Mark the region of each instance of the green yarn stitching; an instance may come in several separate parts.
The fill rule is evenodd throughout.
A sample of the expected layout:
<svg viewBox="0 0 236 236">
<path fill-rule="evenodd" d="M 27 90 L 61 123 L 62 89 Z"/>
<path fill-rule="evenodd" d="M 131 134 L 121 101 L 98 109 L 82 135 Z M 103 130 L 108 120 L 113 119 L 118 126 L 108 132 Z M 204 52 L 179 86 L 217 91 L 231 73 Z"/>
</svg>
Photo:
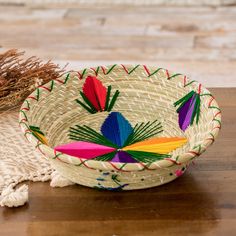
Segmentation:
<svg viewBox="0 0 236 236">
<path fill-rule="evenodd" d="M 135 159 L 140 162 L 147 163 L 151 163 L 158 160 L 163 160 L 165 158 L 170 158 L 171 156 L 167 154 L 162 154 L 149 152 L 141 151 L 135 151 L 127 150 L 126 152 L 129 154 Z"/>
<path fill-rule="evenodd" d="M 139 124 L 136 124 L 133 130 L 133 132 L 128 138 L 124 146 L 127 146 L 137 142 L 143 141 L 158 134 L 162 132 L 162 126 L 160 122 L 157 123 L 158 120 L 154 120 L 153 122 L 147 122 L 146 124 L 143 122 Z"/>
<path fill-rule="evenodd" d="M 69 138 L 73 140 L 80 141 L 90 142 L 99 144 L 111 147 L 118 148 L 118 146 L 114 144 L 107 139 L 102 135 L 95 130 L 85 125 L 83 126 L 76 125 L 76 128 L 70 127 L 69 134 Z"/>
</svg>

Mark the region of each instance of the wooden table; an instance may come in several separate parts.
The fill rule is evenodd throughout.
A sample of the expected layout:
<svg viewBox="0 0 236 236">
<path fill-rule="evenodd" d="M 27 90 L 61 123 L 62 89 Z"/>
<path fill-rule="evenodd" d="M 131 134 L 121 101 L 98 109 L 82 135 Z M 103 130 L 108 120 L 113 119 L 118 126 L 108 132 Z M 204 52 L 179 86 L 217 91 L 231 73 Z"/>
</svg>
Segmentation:
<svg viewBox="0 0 236 236">
<path fill-rule="evenodd" d="M 32 236 L 63 235 L 153 235 L 219 235 L 230 236 L 236 235 L 236 135 L 236 89 L 212 89 L 223 111 L 223 126 L 220 135 L 215 144 L 192 165 L 185 175 L 173 182 L 153 189 L 125 192 L 113 192 L 99 191 L 80 186 L 74 186 L 62 188 L 51 188 L 48 183 L 30 183 L 30 203 L 17 209 L 0 208 L 0 235 L 28 235 Z"/>
</svg>

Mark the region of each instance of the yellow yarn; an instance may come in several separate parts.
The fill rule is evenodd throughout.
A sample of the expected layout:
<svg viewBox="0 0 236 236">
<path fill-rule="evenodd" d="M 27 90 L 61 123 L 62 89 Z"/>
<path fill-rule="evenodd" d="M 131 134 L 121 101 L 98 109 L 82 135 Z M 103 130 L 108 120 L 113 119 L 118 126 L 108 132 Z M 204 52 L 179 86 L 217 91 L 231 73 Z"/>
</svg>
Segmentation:
<svg viewBox="0 0 236 236">
<path fill-rule="evenodd" d="M 166 154 L 180 147 L 186 143 L 188 139 L 184 138 L 155 138 L 148 140 L 139 142 L 122 148 L 122 150 L 127 151 L 138 151 L 151 152 L 155 153 Z"/>
</svg>

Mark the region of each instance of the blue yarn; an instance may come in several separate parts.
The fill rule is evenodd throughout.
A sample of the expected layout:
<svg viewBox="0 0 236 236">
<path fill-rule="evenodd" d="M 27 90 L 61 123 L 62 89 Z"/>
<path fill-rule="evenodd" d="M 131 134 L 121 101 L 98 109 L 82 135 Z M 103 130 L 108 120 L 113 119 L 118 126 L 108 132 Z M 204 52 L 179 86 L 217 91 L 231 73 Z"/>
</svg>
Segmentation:
<svg viewBox="0 0 236 236">
<path fill-rule="evenodd" d="M 125 143 L 130 134 L 133 133 L 133 129 L 130 123 L 124 117 L 121 113 L 117 112 L 114 112 L 110 113 L 104 122 L 101 128 L 101 132 L 103 135 L 105 137 L 113 143 L 117 145 L 119 147 L 123 147 L 123 146 Z"/>
</svg>

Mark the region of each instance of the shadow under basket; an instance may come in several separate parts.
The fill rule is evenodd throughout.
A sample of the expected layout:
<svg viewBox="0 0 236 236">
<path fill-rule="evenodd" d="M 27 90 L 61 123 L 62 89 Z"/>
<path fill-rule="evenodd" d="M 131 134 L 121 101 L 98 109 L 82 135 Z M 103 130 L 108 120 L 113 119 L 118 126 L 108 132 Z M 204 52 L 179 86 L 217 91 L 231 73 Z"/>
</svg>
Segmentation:
<svg viewBox="0 0 236 236">
<path fill-rule="evenodd" d="M 26 138 L 49 160 L 54 168 L 64 177 L 76 183 L 94 188 L 112 190 L 128 190 L 149 188 L 167 183 L 182 175 L 194 158 L 200 155 L 213 143 L 221 127 L 221 113 L 217 103 L 211 93 L 200 84 L 179 73 L 174 73 L 162 68 L 140 65 L 111 65 L 85 69 L 78 72 L 69 73 L 58 79 L 39 87 L 26 99 L 21 107 L 19 121 Z M 86 136 L 85 141 L 92 137 L 92 143 L 96 142 L 98 137 L 104 136 L 99 144 L 107 145 L 115 156 L 122 151 L 133 158 L 131 162 L 117 161 L 111 154 L 93 158 L 86 156 L 76 156 L 58 151 L 55 147 L 68 144 L 76 141 L 71 139 L 75 136 L 70 134 L 72 126 L 82 129 L 89 129 L 92 133 Z M 149 156 L 149 149 L 156 153 L 155 147 L 151 145 L 152 141 L 146 146 L 145 137 L 150 137 L 152 133 L 155 138 L 169 138 L 174 141 L 176 137 L 186 138 L 186 143 L 172 150 L 165 155 L 157 155 L 153 153 Z M 161 133 L 155 132 L 150 128 L 149 133 L 143 134 L 145 145 L 133 144 L 126 146 L 131 136 L 138 142 L 138 124 L 146 124 L 146 128 L 150 122 L 156 120 L 161 124 Z M 110 130 L 104 124 L 112 119 L 114 130 Z M 146 151 L 141 154 L 130 150 L 136 150 L 141 147 Z M 120 137 L 119 141 L 114 141 L 111 132 Z M 82 133 L 78 132 L 79 138 L 75 140 L 80 142 Z M 161 146 L 168 149 L 168 143 Z M 113 131 L 122 128 L 118 133 Z M 121 125 L 120 122 L 127 123 Z M 136 132 L 136 136 L 131 132 Z"/>
</svg>

